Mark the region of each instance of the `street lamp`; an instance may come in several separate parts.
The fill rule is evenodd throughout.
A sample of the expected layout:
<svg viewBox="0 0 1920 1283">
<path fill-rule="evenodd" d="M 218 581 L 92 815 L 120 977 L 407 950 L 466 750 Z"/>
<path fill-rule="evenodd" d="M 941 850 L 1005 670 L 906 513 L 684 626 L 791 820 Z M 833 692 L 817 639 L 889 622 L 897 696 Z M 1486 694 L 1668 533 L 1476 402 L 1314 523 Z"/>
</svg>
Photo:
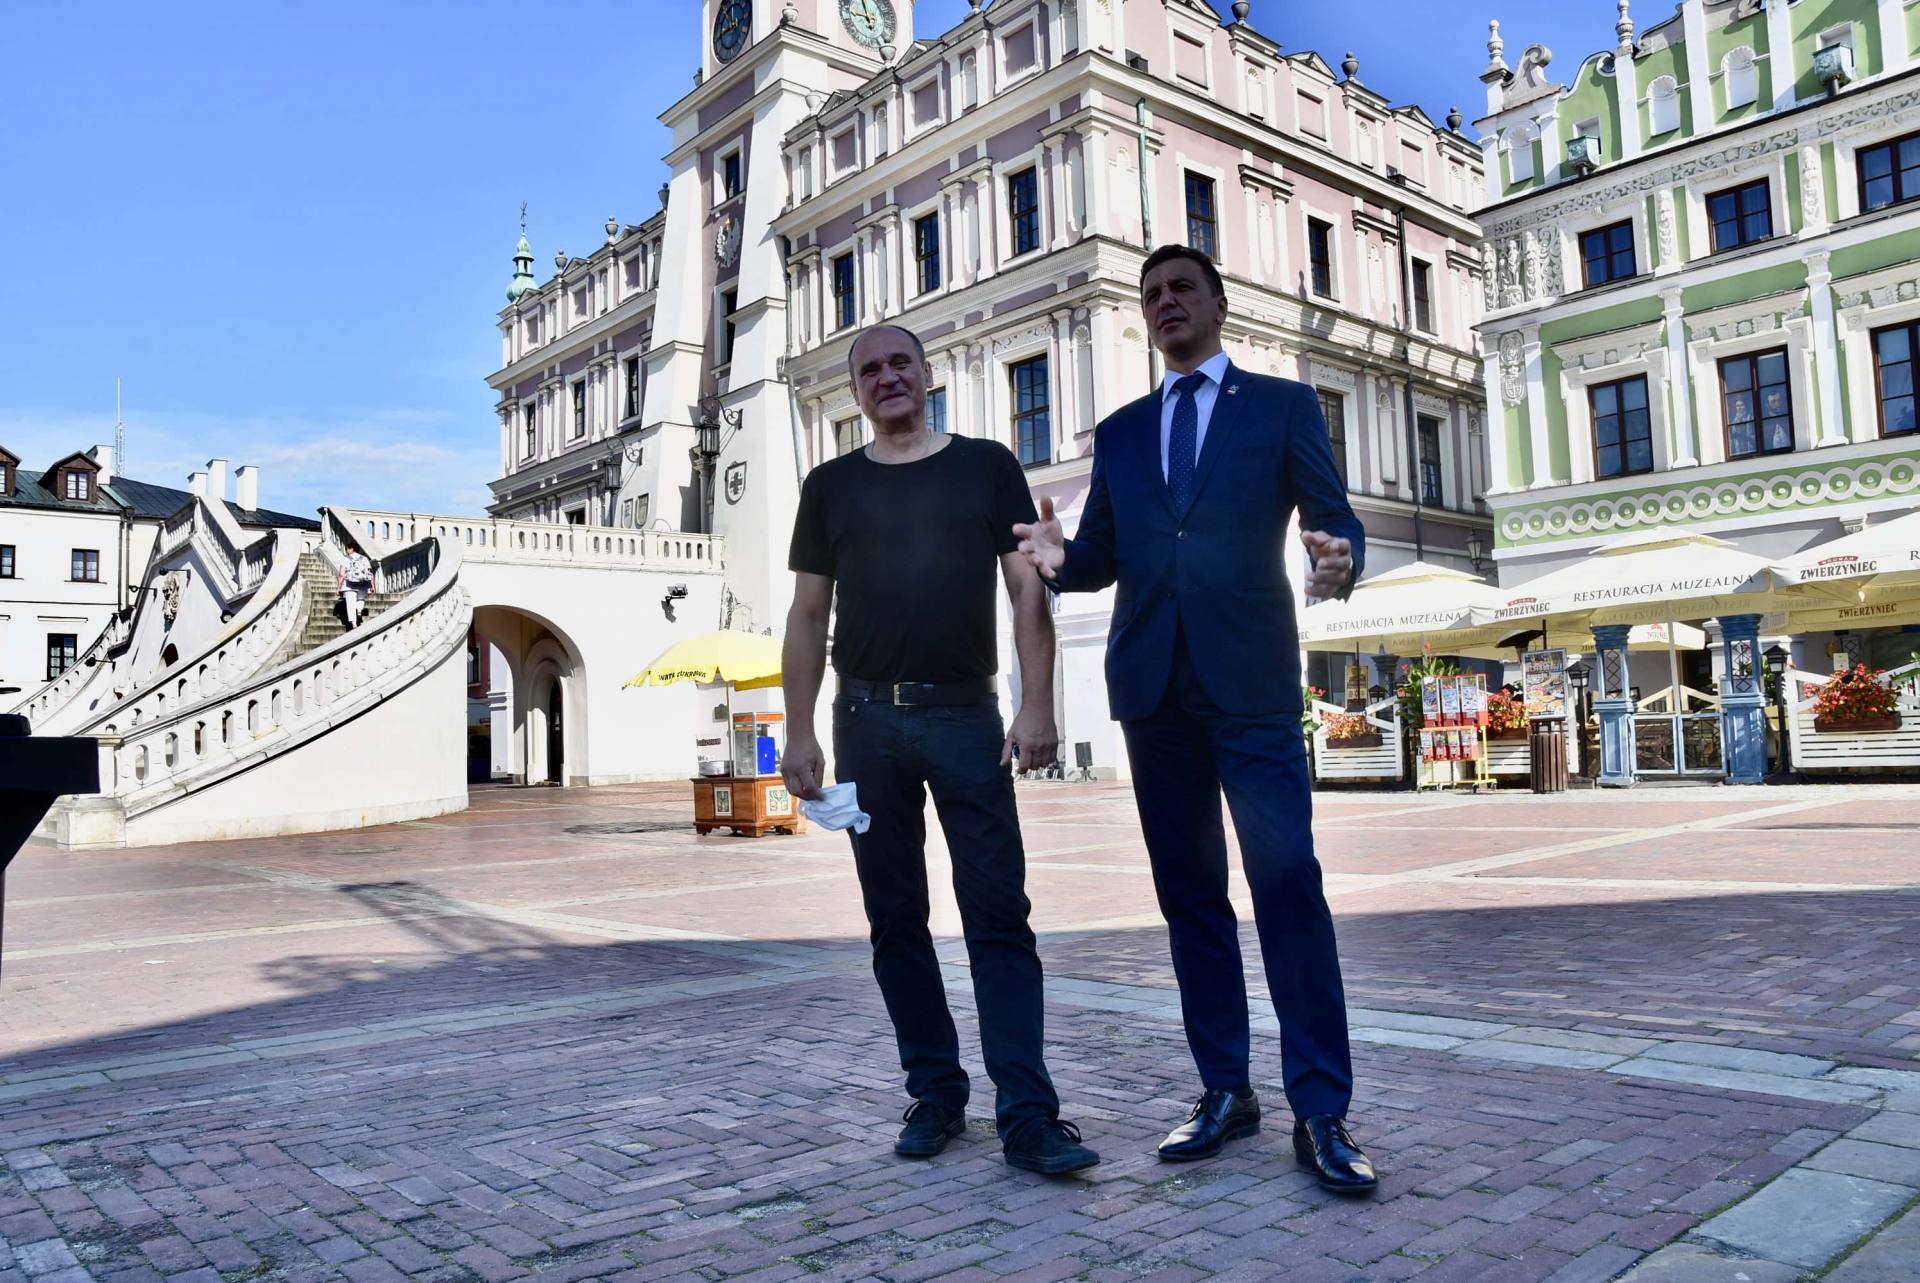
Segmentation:
<svg viewBox="0 0 1920 1283">
<path fill-rule="evenodd" d="M 1585 730 L 1587 719 L 1586 693 L 1591 675 L 1591 669 L 1583 660 L 1576 660 L 1566 671 L 1574 692 L 1573 727 L 1575 734 L 1575 742 L 1579 749 L 1580 770 L 1574 773 L 1584 776 L 1587 759 Z"/>
<path fill-rule="evenodd" d="M 729 410 L 719 396 L 710 394 L 701 398 L 696 407 L 695 422 L 696 441 L 691 453 L 700 469 L 703 511 L 705 515 L 705 533 L 711 533 L 713 528 L 713 468 L 724 446 L 721 436 L 722 426 L 736 432 L 742 423 L 743 411 Z"/>
<path fill-rule="evenodd" d="M 1790 777 L 1790 738 L 1788 710 L 1786 696 L 1786 670 L 1789 658 L 1788 652 L 1776 642 L 1765 649 L 1762 654 L 1774 701 L 1778 731 L 1778 765 L 1773 777 L 1776 782 Z"/>
<path fill-rule="evenodd" d="M 1485 576 L 1489 567 L 1485 557 L 1486 550 L 1484 537 L 1478 528 L 1469 528 L 1466 537 L 1466 549 L 1473 571 L 1476 575 Z"/>
</svg>

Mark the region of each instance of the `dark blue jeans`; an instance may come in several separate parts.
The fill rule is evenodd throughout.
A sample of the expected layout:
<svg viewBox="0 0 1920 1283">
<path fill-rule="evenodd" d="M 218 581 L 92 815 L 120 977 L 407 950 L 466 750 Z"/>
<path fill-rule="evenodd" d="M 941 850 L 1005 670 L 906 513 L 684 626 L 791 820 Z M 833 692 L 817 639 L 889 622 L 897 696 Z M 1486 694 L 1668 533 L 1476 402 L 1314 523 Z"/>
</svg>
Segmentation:
<svg viewBox="0 0 1920 1283">
<path fill-rule="evenodd" d="M 893 1023 L 911 1097 L 959 1110 L 971 1094 L 929 929 L 924 810 L 929 788 L 950 850 L 955 890 L 970 961 L 986 1070 L 997 1088 L 996 1125 L 1003 1140 L 1014 1126 L 1032 1117 L 1057 1118 L 1058 1098 L 1043 1062 L 1043 980 L 1024 890 L 1024 856 L 1010 772 L 998 763 L 1005 732 L 996 706 L 908 707 L 838 698 L 832 706 L 836 780 L 856 783 L 860 807 L 871 817 L 870 831 L 851 840 L 870 929 L 875 975 Z"/>
</svg>

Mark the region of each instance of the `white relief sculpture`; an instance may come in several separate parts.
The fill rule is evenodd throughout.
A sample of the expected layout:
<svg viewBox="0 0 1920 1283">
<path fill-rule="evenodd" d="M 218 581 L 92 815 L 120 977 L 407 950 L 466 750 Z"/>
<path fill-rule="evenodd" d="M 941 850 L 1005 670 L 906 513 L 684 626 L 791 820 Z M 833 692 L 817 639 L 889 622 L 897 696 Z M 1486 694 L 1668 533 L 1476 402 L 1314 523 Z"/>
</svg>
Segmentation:
<svg viewBox="0 0 1920 1283">
<path fill-rule="evenodd" d="M 1498 258 L 1500 271 L 1499 294 L 1499 303 L 1502 308 L 1515 306 L 1523 301 L 1520 276 L 1521 268 L 1518 241 L 1509 238 L 1499 253 Z"/>
<path fill-rule="evenodd" d="M 1497 293 L 1499 256 L 1496 246 L 1490 241 L 1484 241 L 1479 244 L 1483 270 L 1481 276 L 1485 311 L 1493 311 L 1499 304 Z"/>
<path fill-rule="evenodd" d="M 1820 151 L 1818 144 L 1808 144 L 1799 149 L 1799 162 L 1802 198 L 1803 221 L 1806 225 L 1819 226 L 1826 224 L 1826 206 Z"/>
<path fill-rule="evenodd" d="M 1524 248 L 1524 274 L 1522 286 L 1523 298 L 1531 301 L 1543 295 L 1543 264 L 1542 249 L 1538 234 L 1530 228 L 1525 235 Z"/>
<path fill-rule="evenodd" d="M 1525 398 L 1525 387 L 1522 338 L 1517 331 L 1509 331 L 1500 337 L 1498 348 L 1502 380 L 1502 397 L 1508 405 L 1519 405 Z"/>
<path fill-rule="evenodd" d="M 1656 214 L 1658 249 L 1662 267 L 1675 264 L 1678 258 L 1674 203 L 1671 190 L 1663 188 L 1656 197 Z"/>
</svg>

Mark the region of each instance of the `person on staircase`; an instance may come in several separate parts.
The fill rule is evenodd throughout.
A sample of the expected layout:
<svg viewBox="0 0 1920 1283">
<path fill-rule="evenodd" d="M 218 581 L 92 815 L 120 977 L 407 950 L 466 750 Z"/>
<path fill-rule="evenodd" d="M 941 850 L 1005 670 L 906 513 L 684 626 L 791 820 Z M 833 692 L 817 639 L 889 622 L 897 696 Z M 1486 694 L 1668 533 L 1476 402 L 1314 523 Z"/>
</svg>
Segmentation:
<svg viewBox="0 0 1920 1283">
<path fill-rule="evenodd" d="M 363 551 L 356 547 L 350 550 L 341 569 L 339 590 L 346 624 L 349 629 L 356 628 L 363 617 L 367 601 L 372 592 L 374 575 L 372 564 Z"/>
</svg>

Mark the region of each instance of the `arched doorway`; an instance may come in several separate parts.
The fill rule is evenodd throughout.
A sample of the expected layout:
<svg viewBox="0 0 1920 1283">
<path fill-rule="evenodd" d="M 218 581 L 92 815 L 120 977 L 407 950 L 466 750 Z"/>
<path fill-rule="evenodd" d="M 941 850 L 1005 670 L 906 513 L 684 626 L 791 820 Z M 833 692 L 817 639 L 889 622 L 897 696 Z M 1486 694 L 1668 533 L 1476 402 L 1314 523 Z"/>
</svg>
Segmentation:
<svg viewBox="0 0 1920 1283">
<path fill-rule="evenodd" d="M 546 712 L 546 780 L 551 783 L 564 785 L 566 781 L 565 769 L 564 694 L 561 680 L 555 679 L 549 689 Z"/>
<path fill-rule="evenodd" d="M 493 766 L 501 777 L 523 784 L 584 782 L 589 776 L 587 677 L 582 656 L 572 640 L 549 620 L 519 607 L 475 604 L 474 629 L 480 642 L 494 647 L 486 703 L 506 725 L 499 726 Z"/>
</svg>

